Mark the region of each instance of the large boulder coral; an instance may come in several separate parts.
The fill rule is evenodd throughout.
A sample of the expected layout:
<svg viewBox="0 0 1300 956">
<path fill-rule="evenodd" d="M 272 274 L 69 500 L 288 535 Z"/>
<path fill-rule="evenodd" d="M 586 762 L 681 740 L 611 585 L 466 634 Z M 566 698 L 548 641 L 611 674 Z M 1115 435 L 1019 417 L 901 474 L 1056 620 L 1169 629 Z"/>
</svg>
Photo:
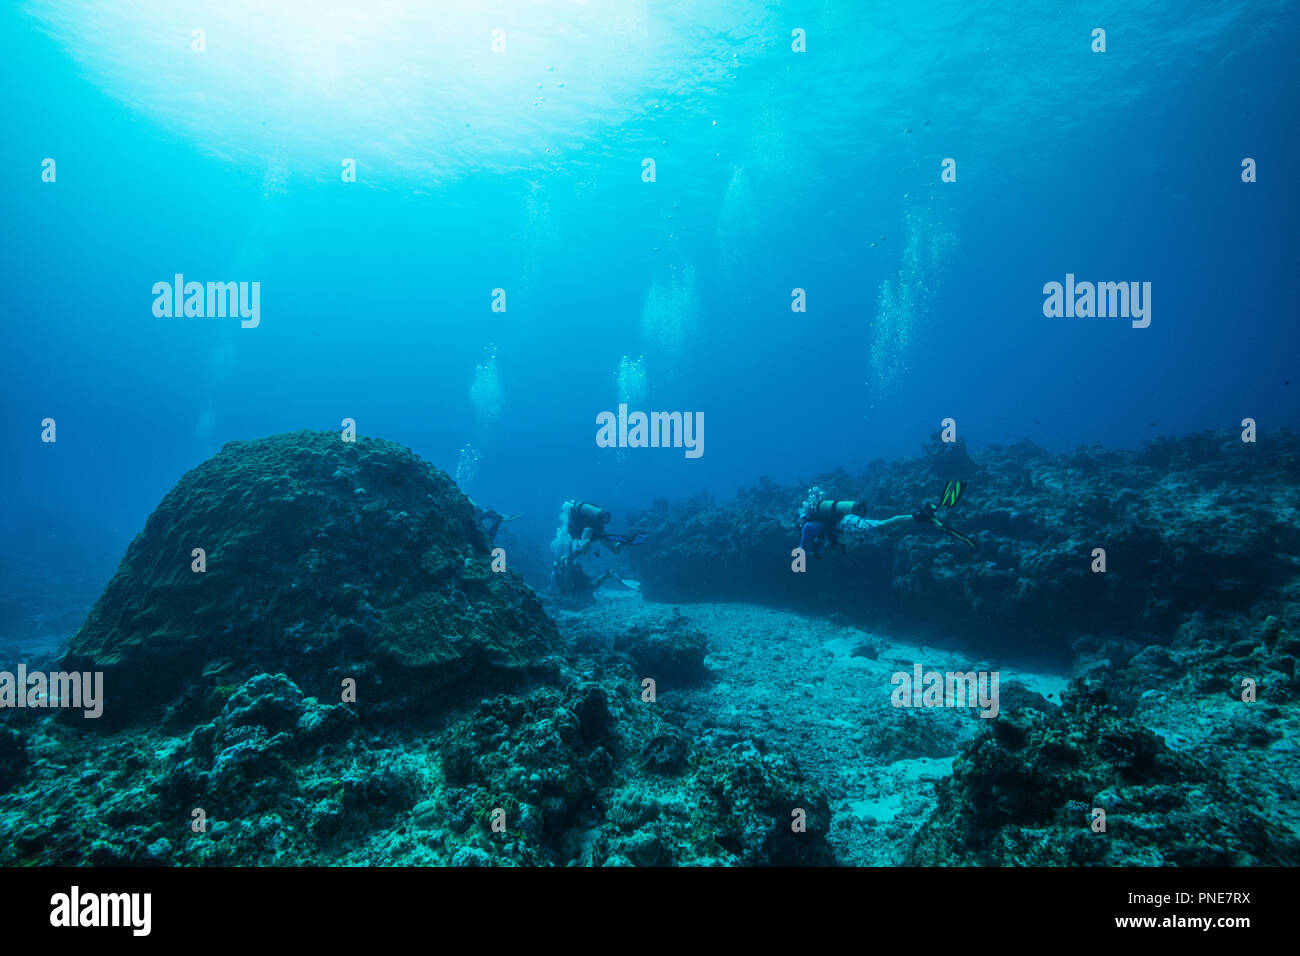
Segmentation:
<svg viewBox="0 0 1300 956">
<path fill-rule="evenodd" d="M 223 705 L 211 692 L 261 672 L 284 673 L 308 694 L 338 701 L 343 679 L 356 680 L 358 706 L 406 708 L 438 702 L 458 679 L 480 682 L 533 665 L 557 646 L 557 632 L 532 591 L 514 573 L 491 571 L 489 546 L 469 501 L 446 474 L 395 443 L 366 437 L 345 443 L 337 433 L 301 431 L 253 441 L 229 442 L 216 456 L 184 475 L 151 515 L 62 659 L 64 669 L 105 671 L 106 717 L 111 722 L 138 716 L 161 702 L 189 712 Z"/>
</svg>

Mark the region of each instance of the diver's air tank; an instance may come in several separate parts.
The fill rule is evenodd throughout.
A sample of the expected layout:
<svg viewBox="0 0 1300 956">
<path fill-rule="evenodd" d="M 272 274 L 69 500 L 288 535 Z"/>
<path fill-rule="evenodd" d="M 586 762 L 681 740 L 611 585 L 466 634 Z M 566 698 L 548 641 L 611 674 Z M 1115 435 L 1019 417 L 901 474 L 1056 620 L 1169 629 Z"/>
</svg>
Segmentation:
<svg viewBox="0 0 1300 956">
<path fill-rule="evenodd" d="M 817 520 L 825 522 L 835 522 L 850 514 L 865 516 L 866 504 L 849 500 L 823 500 L 816 505 L 815 516 Z"/>
<path fill-rule="evenodd" d="M 598 530 L 604 525 L 610 522 L 612 517 L 610 513 L 596 505 L 585 502 L 578 502 L 573 507 L 571 513 L 573 521 L 578 527 L 591 527 Z"/>
</svg>

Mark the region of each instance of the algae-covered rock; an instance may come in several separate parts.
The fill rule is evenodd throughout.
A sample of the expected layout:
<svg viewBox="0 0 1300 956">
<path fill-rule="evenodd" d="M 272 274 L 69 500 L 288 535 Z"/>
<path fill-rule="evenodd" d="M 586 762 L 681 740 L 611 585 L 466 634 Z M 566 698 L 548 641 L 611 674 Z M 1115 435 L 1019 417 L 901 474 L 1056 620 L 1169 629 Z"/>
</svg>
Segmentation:
<svg viewBox="0 0 1300 956">
<path fill-rule="evenodd" d="M 563 690 L 539 687 L 526 696 L 503 695 L 482 701 L 472 714 L 453 725 L 443 737 L 441 753 L 446 786 L 442 816 L 452 833 L 442 835 L 441 854 L 456 860 L 465 844 L 487 850 L 493 865 L 581 864 L 586 865 L 833 865 L 835 860 L 826 838 L 830 809 L 818 786 L 809 782 L 790 758 L 747 738 L 705 739 L 692 745 L 642 700 L 631 682 L 610 678 L 603 682 L 582 681 Z M 497 812 L 504 830 L 494 833 L 488 823 Z M 438 819 L 438 813 L 417 807 L 414 816 Z"/>
<path fill-rule="evenodd" d="M 706 737 L 688 788 L 698 853 L 713 852 L 711 862 L 729 865 L 824 866 L 836 863 L 825 837 L 832 814 L 820 787 L 806 780 L 791 756 L 767 749 L 761 742 L 745 739 L 726 745 Z"/>
<path fill-rule="evenodd" d="M 705 663 L 708 647 L 707 637 L 703 632 L 691 626 L 677 608 L 673 615 L 663 622 L 647 626 L 635 624 L 615 638 L 614 650 L 626 654 L 635 666 L 639 677 L 650 677 L 666 687 L 685 687 L 705 681 L 711 675 Z"/>
<path fill-rule="evenodd" d="M 650 534 L 647 546 L 628 552 L 647 601 L 740 601 L 825 614 L 836 612 L 855 622 L 962 634 L 990 651 L 1023 650 L 1029 634 L 1034 654 L 1068 661 L 1070 644 L 1086 635 L 1121 633 L 1143 644 L 1166 644 L 1192 614 L 1232 615 L 1266 601 L 1284 605 L 1288 591 L 1300 590 L 1300 525 L 1295 518 L 1294 490 L 1300 477 L 1300 436 L 1280 430 L 1265 443 L 1244 446 L 1223 431 L 1156 441 L 1139 451 L 1110 451 L 1094 446 L 1056 455 L 1027 443 L 982 449 L 973 460 L 932 440 L 924 457 L 874 463 L 856 477 L 839 470 L 786 486 L 765 480 L 721 504 L 703 496 L 675 504 L 661 501 L 630 520 Z M 796 518 L 810 484 L 821 488 L 827 498 L 860 501 L 872 519 L 907 514 L 939 499 L 947 479 L 940 474 L 968 481 L 959 505 L 945 511 L 943 520 L 975 541 L 973 550 L 929 526 L 906 527 L 906 533 L 846 536 L 847 556 L 832 550 L 809 558 L 804 573 L 791 573 L 791 550 L 801 541 Z M 1279 620 L 1262 626 L 1257 643 L 1280 641 L 1286 617 L 1270 607 Z M 1107 553 L 1106 573 L 1093 573 L 1094 548 Z"/>
<path fill-rule="evenodd" d="M 25 740 L 18 730 L 0 726 L 0 792 L 6 790 L 18 780 L 29 762 Z"/>
<path fill-rule="evenodd" d="M 489 546 L 469 502 L 447 475 L 396 443 L 366 437 L 345 443 L 337 433 L 301 431 L 258 440 L 228 443 L 216 456 L 184 475 L 151 515 L 64 656 L 65 669 L 104 670 L 107 720 L 126 720 L 163 701 L 220 709 L 208 694 L 214 681 L 231 686 L 258 672 L 284 673 L 308 694 L 338 701 L 344 678 L 357 681 L 357 705 L 434 703 L 452 680 L 530 666 L 556 645 L 557 633 L 534 595 L 515 574 L 491 572 Z"/>
<path fill-rule="evenodd" d="M 1242 801 L 1224 776 L 1189 754 L 1172 751 L 1159 736 L 1116 711 L 1099 682 L 1076 678 L 1060 709 L 1049 714 L 1028 707 L 1004 713 L 967 744 L 954 764 L 953 776 L 938 783 L 939 806 L 915 835 L 911 863 L 923 865 L 1177 865 L 1181 866 L 1294 865 L 1300 861 L 1300 840 Z M 1105 812 L 1105 831 L 1095 829 L 1097 809 Z"/>
</svg>

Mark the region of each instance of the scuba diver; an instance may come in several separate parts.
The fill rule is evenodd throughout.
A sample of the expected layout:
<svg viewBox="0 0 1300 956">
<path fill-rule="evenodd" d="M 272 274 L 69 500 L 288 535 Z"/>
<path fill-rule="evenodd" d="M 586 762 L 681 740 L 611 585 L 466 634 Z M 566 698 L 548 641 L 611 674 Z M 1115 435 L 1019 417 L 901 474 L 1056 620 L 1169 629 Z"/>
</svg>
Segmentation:
<svg viewBox="0 0 1300 956">
<path fill-rule="evenodd" d="M 569 540 L 567 548 L 568 555 L 575 556 L 585 552 L 600 542 L 604 542 L 612 553 L 618 553 L 623 547 L 642 544 L 649 532 L 635 532 L 612 534 L 605 531 L 605 527 L 611 519 L 611 513 L 591 503 L 571 500 L 563 504 L 561 514 L 561 533 L 567 534 Z"/>
<path fill-rule="evenodd" d="M 953 481 L 946 486 L 940 504 L 926 503 L 915 514 L 876 519 L 866 517 L 866 505 L 862 502 L 826 499 L 820 488 L 812 487 L 800 510 L 798 522 L 801 534 L 800 549 L 819 557 L 828 546 L 837 547 L 848 556 L 844 537 L 869 534 L 876 532 L 891 533 L 907 530 L 915 523 L 931 525 L 972 547 L 977 547 L 972 540 L 944 523 L 937 516 L 938 509 L 955 506 L 961 497 L 966 483 Z"/>
<path fill-rule="evenodd" d="M 563 503 L 559 518 L 560 522 L 552 548 L 557 557 L 551 571 L 551 585 L 562 597 L 591 601 L 596 589 L 607 583 L 627 589 L 635 589 L 634 582 L 628 582 L 610 569 L 595 580 L 588 575 L 577 561 L 578 556 L 590 551 L 598 556 L 596 546 L 603 542 L 612 553 L 617 553 L 625 547 L 643 544 L 649 532 L 610 533 L 605 530 L 612 517 L 608 511 L 588 502 L 570 500 Z"/>
<path fill-rule="evenodd" d="M 522 517 L 522 513 L 506 516 L 492 509 L 486 509 L 482 508 L 470 498 L 470 502 L 474 512 L 475 519 L 487 536 L 490 544 L 495 544 L 495 538 L 502 524 L 515 520 Z"/>
<path fill-rule="evenodd" d="M 576 600 L 582 603 L 591 603 L 594 599 L 594 592 L 608 582 L 613 582 L 625 589 L 632 589 L 631 584 L 611 570 L 607 570 L 597 579 L 588 575 L 573 555 L 567 555 L 557 559 L 553 564 L 550 577 L 552 587 L 563 597 Z"/>
</svg>

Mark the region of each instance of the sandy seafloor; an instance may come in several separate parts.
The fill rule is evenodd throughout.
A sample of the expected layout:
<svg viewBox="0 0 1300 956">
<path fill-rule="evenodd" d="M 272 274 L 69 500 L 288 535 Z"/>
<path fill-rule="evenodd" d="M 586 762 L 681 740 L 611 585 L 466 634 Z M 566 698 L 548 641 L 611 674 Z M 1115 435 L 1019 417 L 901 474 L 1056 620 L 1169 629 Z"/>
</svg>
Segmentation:
<svg viewBox="0 0 1300 956">
<path fill-rule="evenodd" d="M 1015 683 L 1057 707 L 1070 676 L 993 658 L 975 658 L 952 649 L 922 644 L 824 619 L 748 604 L 665 604 L 644 600 L 638 591 L 598 591 L 596 605 L 581 611 L 550 610 L 567 634 L 591 640 L 624 632 L 637 623 L 656 624 L 678 613 L 709 638 L 706 663 L 714 678 L 689 688 L 658 687 L 658 703 L 692 729 L 719 728 L 761 740 L 794 756 L 802 770 L 825 790 L 833 815 L 829 839 L 842 865 L 905 865 L 912 835 L 937 804 L 934 782 L 950 775 L 960 744 L 974 736 L 982 720 L 975 708 L 898 708 L 891 705 L 892 675 L 921 663 L 926 671 L 999 671 L 1003 710 L 1019 695 Z M 1190 695 L 1153 687 L 1143 693 L 1134 719 L 1163 738 L 1171 749 L 1187 752 L 1223 773 L 1246 803 L 1300 834 L 1300 800 L 1292 783 L 1300 733 L 1300 705 L 1261 702 L 1246 708 L 1227 694 Z M 861 652 L 873 648 L 875 660 Z"/>
<path fill-rule="evenodd" d="M 829 838 L 841 862 L 850 865 L 896 865 L 904 862 L 911 835 L 936 805 L 933 782 L 950 774 L 959 743 L 974 736 L 982 719 L 973 708 L 894 708 L 892 675 L 921 663 L 926 671 L 999 671 L 1000 695 L 1007 697 L 1006 683 L 1015 681 L 1056 705 L 1067 682 L 1066 675 L 1027 670 L 993 659 L 974 660 L 950 650 L 915 644 L 828 620 L 747 604 L 661 604 L 643 599 L 637 591 L 600 591 L 595 606 L 576 612 L 554 611 L 563 630 L 572 635 L 616 634 L 643 620 L 648 624 L 670 618 L 675 608 L 708 637 L 707 665 L 714 679 L 689 688 L 658 687 L 657 702 L 691 729 L 718 727 L 756 738 L 795 757 L 801 769 L 824 789 L 834 813 Z M 875 660 L 853 651 L 874 648 Z"/>
</svg>

